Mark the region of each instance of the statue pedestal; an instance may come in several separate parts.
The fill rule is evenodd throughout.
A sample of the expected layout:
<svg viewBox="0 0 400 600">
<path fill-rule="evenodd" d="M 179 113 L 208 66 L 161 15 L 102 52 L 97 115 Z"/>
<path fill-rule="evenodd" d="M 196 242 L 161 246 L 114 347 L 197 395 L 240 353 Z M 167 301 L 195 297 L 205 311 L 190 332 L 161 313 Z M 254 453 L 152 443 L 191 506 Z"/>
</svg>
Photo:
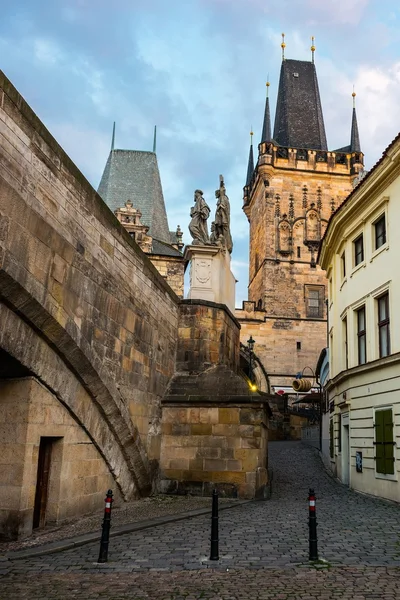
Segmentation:
<svg viewBox="0 0 400 600">
<path fill-rule="evenodd" d="M 196 299 L 205 300 L 226 305 L 231 312 L 234 312 L 235 306 L 235 286 L 236 280 L 230 268 L 231 258 L 229 252 L 216 245 L 192 245 L 185 248 L 184 257 L 185 261 L 190 261 L 190 287 L 188 295 L 188 299 Z"/>
</svg>

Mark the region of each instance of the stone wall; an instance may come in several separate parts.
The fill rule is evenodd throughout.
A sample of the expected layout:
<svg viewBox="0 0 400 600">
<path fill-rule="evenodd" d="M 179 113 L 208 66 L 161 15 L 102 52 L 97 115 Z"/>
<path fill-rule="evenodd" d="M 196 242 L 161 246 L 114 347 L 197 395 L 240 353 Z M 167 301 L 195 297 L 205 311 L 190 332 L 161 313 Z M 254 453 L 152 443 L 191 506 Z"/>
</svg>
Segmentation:
<svg viewBox="0 0 400 600">
<path fill-rule="evenodd" d="M 162 489 L 167 492 L 209 494 L 215 485 L 226 495 L 250 498 L 263 493 L 268 480 L 267 467 L 267 446 L 268 404 L 266 396 L 251 390 L 248 381 L 239 375 L 239 325 L 226 306 L 202 300 L 190 300 L 180 303 L 179 342 L 177 361 L 177 372 L 171 381 L 163 401 L 162 423 L 161 478 Z"/>
<path fill-rule="evenodd" d="M 185 300 L 180 304 L 179 327 L 179 344 L 177 356 L 177 372 L 192 371 L 202 371 L 212 365 L 225 365 L 236 373 L 238 369 L 240 344 L 239 334 L 240 326 L 230 311 L 223 305 L 216 304 L 212 302 L 192 300 Z"/>
<path fill-rule="evenodd" d="M 268 374 L 269 380 L 272 387 L 290 387 L 296 374 L 308 366 L 314 370 L 322 347 L 326 346 L 327 325 L 325 320 L 307 319 L 297 319 L 285 318 L 277 319 L 267 316 L 264 310 L 255 310 L 254 303 L 246 302 L 244 310 L 236 309 L 235 314 L 241 325 L 241 340 L 244 345 L 251 334 L 255 341 L 254 352 L 263 364 Z M 305 375 L 310 377 L 311 371 L 305 370 Z M 297 348 L 299 342 L 301 347 Z"/>
<path fill-rule="evenodd" d="M 207 406 L 166 406 L 163 410 L 162 464 L 163 486 L 165 492 L 189 493 L 209 495 L 216 483 L 222 495 L 252 498 L 267 482 L 267 418 L 265 406 L 256 401 L 245 405 L 241 403 L 225 407 Z"/>
<path fill-rule="evenodd" d="M 25 366 L 64 403 L 71 415 L 84 428 L 106 462 L 125 498 L 149 493 L 155 480 L 159 460 L 161 416 L 160 400 L 174 371 L 177 343 L 178 299 L 172 290 L 4 75 L 0 72 L 0 311 L 10 333 L 0 333 L 2 347 Z M 75 396 L 81 384 L 91 401 L 83 406 Z M 57 362 L 58 369 L 49 368 Z"/>
<path fill-rule="evenodd" d="M 53 443 L 50 470 L 45 524 L 60 522 L 67 518 L 93 512 L 103 508 L 105 492 L 110 487 L 115 489 L 113 478 L 108 467 L 89 437 L 71 416 L 66 408 L 42 385 L 33 377 L 0 382 L 0 429 L 1 433 L 0 474 L 0 496 L 2 500 L 0 510 L 0 537 L 11 538 L 27 535 L 31 532 L 37 480 L 39 446 L 42 437 L 52 438 Z"/>
<path fill-rule="evenodd" d="M 183 258 L 176 257 L 160 256 L 154 254 L 149 256 L 152 263 L 171 288 L 179 298 L 183 298 L 184 294 L 184 280 L 185 264 Z"/>
</svg>

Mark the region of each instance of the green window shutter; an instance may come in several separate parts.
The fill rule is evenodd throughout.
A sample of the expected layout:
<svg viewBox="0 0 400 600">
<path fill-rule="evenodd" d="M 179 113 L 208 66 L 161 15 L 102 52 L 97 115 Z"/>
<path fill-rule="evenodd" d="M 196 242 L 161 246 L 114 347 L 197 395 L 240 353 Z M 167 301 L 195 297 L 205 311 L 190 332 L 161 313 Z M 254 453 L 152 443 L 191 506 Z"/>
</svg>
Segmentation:
<svg viewBox="0 0 400 600">
<path fill-rule="evenodd" d="M 334 434 L 333 419 L 331 419 L 330 422 L 330 457 L 333 458 L 334 458 Z"/>
<path fill-rule="evenodd" d="M 376 459 L 376 471 L 379 473 L 385 473 L 384 445 L 384 411 L 375 411 L 375 437 Z"/>
<path fill-rule="evenodd" d="M 385 469 L 385 473 L 390 474 L 394 474 L 394 460 L 393 427 L 393 423 L 392 410 L 391 409 L 383 411 L 384 416 L 384 451 Z"/>
<path fill-rule="evenodd" d="M 376 470 L 378 473 L 389 474 L 394 474 L 394 460 L 393 425 L 392 410 L 389 409 L 376 411 L 375 416 L 375 437 L 376 459 Z"/>
</svg>

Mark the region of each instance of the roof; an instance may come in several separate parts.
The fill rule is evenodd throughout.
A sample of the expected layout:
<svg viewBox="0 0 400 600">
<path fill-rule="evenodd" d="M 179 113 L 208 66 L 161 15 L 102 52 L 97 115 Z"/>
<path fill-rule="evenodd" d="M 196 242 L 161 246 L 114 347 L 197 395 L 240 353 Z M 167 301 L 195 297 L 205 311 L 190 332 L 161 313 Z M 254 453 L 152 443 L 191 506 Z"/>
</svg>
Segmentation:
<svg viewBox="0 0 400 600">
<path fill-rule="evenodd" d="M 152 254 L 167 256 L 178 257 L 184 258 L 181 252 L 169 244 L 163 242 L 154 238 L 153 237 L 152 244 Z"/>
<path fill-rule="evenodd" d="M 271 141 L 271 124 L 270 113 L 269 98 L 267 95 L 266 99 L 264 115 L 263 127 L 262 132 L 261 143 L 263 142 L 267 142 Z"/>
<path fill-rule="evenodd" d="M 156 155 L 154 152 L 131 150 L 117 150 L 111 149 L 98 190 L 99 195 L 113 212 L 122 206 L 127 200 L 131 200 L 135 208 L 139 209 L 142 214 L 141 222 L 149 227 L 149 235 L 170 244 L 170 236 L 161 182 Z"/>
<path fill-rule="evenodd" d="M 352 152 L 361 152 L 361 148 L 359 136 L 358 125 L 357 121 L 356 110 L 353 106 L 352 119 L 351 133 L 350 150 Z"/>
<path fill-rule="evenodd" d="M 327 145 L 321 103 L 315 66 L 312 62 L 287 59 L 282 62 L 275 119 L 274 133 L 273 138 L 280 146 L 318 150 L 327 150 Z"/>
<path fill-rule="evenodd" d="M 365 186 L 367 182 L 384 160 L 388 154 L 388 153 L 396 144 L 400 139 L 400 131 L 396 136 L 383 152 L 381 157 L 375 164 L 360 181 L 345 199 L 339 206 L 331 216 L 321 241 L 318 252 L 317 259 L 317 263 L 319 264 L 321 253 L 323 247 L 324 241 L 327 237 L 328 233 L 337 214 L 351 201 L 355 194 L 357 192 L 364 186 Z"/>
<path fill-rule="evenodd" d="M 249 153 L 248 165 L 246 181 L 246 185 L 249 185 L 251 181 L 254 170 L 253 146 L 251 142 Z"/>
</svg>

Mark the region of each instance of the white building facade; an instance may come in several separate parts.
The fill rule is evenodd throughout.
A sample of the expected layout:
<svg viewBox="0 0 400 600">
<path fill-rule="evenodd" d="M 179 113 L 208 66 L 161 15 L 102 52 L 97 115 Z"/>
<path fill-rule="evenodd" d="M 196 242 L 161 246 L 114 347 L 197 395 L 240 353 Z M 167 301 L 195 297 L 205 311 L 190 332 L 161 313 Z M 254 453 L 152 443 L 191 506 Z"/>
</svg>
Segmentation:
<svg viewBox="0 0 400 600">
<path fill-rule="evenodd" d="M 322 242 L 318 260 L 322 268 L 326 270 L 329 283 L 329 380 L 324 388 L 328 396 L 329 409 L 324 418 L 329 420 L 329 449 L 327 459 L 338 478 L 355 490 L 393 500 L 400 501 L 400 252 L 400 133 L 386 150 L 379 161 L 332 216 Z"/>
</svg>

